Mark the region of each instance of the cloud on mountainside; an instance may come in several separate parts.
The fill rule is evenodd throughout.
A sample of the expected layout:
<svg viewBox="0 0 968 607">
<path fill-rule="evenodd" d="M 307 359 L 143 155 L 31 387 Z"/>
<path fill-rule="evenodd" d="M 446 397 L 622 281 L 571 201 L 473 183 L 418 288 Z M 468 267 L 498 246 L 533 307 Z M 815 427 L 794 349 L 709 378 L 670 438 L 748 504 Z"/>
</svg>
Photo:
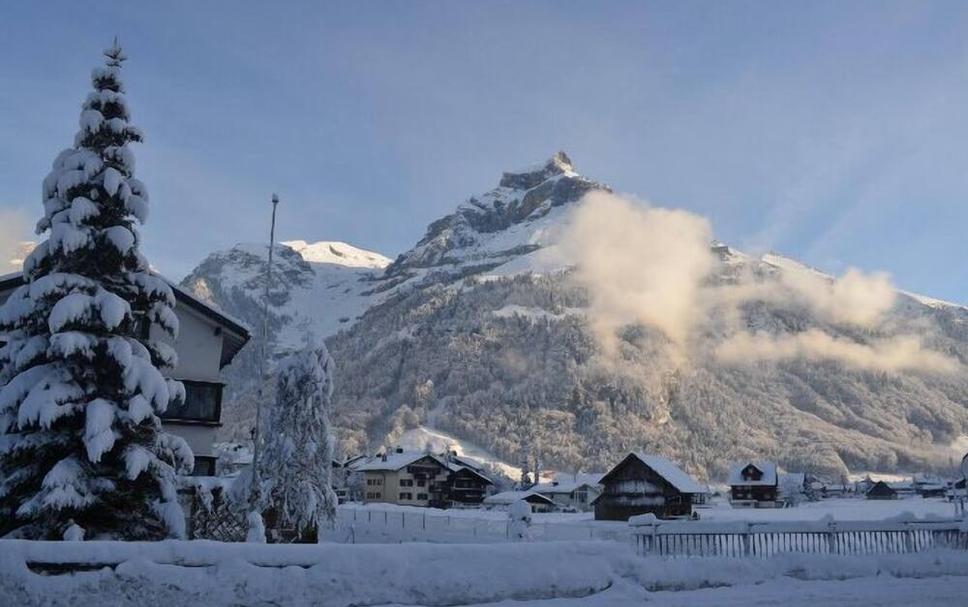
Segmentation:
<svg viewBox="0 0 968 607">
<path fill-rule="evenodd" d="M 30 233 L 30 223 L 25 214 L 15 210 L 0 210 L 0 275 L 20 270 L 24 257 L 31 248 L 24 238 Z"/>
<path fill-rule="evenodd" d="M 707 219 L 685 211 L 652 207 L 617 195 L 598 192 L 589 194 L 571 215 L 556 248 L 567 263 L 576 265 L 575 279 L 588 290 L 590 298 L 589 323 L 606 354 L 615 355 L 618 343 L 617 330 L 636 323 L 661 331 L 680 353 L 711 351 L 725 365 L 788 360 L 834 361 L 857 369 L 896 372 L 911 371 L 949 373 L 961 368 L 955 359 L 925 348 L 918 336 L 906 335 L 878 338 L 862 343 L 836 337 L 816 328 L 797 333 L 750 333 L 743 322 L 740 307 L 755 300 L 794 310 L 804 309 L 812 316 L 829 324 L 873 330 L 881 325 L 894 304 L 897 292 L 886 273 L 866 274 L 853 268 L 835 280 L 804 268 L 782 270 L 778 280 L 760 280 L 750 272 L 740 274 L 738 282 L 712 285 L 709 279 L 719 263 L 710 248 L 712 229 Z M 710 337 L 709 324 L 714 312 L 728 323 L 723 339 Z"/>
</svg>

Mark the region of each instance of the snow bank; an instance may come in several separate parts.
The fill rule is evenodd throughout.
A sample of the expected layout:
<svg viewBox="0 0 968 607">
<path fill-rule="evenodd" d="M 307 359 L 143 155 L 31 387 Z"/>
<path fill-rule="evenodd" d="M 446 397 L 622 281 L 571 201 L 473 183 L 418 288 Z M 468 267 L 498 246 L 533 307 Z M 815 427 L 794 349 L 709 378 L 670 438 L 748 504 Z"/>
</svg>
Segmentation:
<svg viewBox="0 0 968 607">
<path fill-rule="evenodd" d="M 35 542 L 8 540 L 0 543 L 0 605 L 130 604 L 205 605 L 254 604 L 317 605 L 453 605 L 599 596 L 643 597 L 652 593 L 726 587 L 760 587 L 765 583 L 865 579 L 963 577 L 968 571 L 968 553 L 938 551 L 929 553 L 872 557 L 839 557 L 808 555 L 786 555 L 771 559 L 665 559 L 635 557 L 625 545 L 613 542 L 436 545 L 432 544 L 370 545 L 264 545 L 174 541 L 154 543 L 84 542 Z M 58 575 L 57 564 L 86 564 L 86 569 L 70 575 Z M 38 563 L 46 563 L 48 575 L 39 575 Z"/>
<path fill-rule="evenodd" d="M 207 604 L 363 605 L 388 603 L 440 605 L 585 596 L 605 590 L 611 583 L 613 558 L 633 558 L 621 545 L 602 543 L 495 545 L 447 545 L 413 544 L 389 546 L 307 545 L 264 545 L 169 541 L 154 543 L 86 542 L 80 543 L 9 541 L 0 548 L 0 605 L 111 604 Z M 86 563 L 100 568 L 71 575 L 44 576 L 31 572 L 26 563 L 39 561 L 49 563 Z"/>
</svg>

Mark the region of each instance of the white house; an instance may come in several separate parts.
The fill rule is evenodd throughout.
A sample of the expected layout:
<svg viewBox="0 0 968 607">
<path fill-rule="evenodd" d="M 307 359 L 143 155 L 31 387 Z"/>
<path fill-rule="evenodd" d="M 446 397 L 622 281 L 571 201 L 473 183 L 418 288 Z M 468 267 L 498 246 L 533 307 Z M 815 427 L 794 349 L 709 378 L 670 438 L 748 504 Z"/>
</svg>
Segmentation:
<svg viewBox="0 0 968 607">
<path fill-rule="evenodd" d="M 604 473 L 576 473 L 572 474 L 558 473 L 550 483 L 539 483 L 530 489 L 549 498 L 561 509 L 572 509 L 583 512 L 592 510 L 592 502 L 601 494 L 602 488 L 599 482 Z"/>
<path fill-rule="evenodd" d="M 534 512 L 551 512 L 557 509 L 554 502 L 549 498 L 536 491 L 532 489 L 521 491 L 507 491 L 494 494 L 485 498 L 482 503 L 487 507 L 499 509 L 507 509 L 513 504 L 519 501 L 524 501 L 530 504 Z"/>
<path fill-rule="evenodd" d="M 173 345 L 178 357 L 178 364 L 171 374 L 172 378 L 183 382 L 186 392 L 185 403 L 170 406 L 162 418 L 165 430 L 186 439 L 195 456 L 195 475 L 210 476 L 217 472 L 217 455 L 214 448 L 216 432 L 221 423 L 222 394 L 225 385 L 220 376 L 220 370 L 230 363 L 251 337 L 244 326 L 213 307 L 199 300 L 168 280 L 176 299 L 175 313 L 179 321 L 179 334 L 174 342 L 164 334 L 155 335 Z M 4 302 L 14 290 L 23 284 L 22 274 L 18 273 L 0 277 L 0 305 Z"/>
</svg>

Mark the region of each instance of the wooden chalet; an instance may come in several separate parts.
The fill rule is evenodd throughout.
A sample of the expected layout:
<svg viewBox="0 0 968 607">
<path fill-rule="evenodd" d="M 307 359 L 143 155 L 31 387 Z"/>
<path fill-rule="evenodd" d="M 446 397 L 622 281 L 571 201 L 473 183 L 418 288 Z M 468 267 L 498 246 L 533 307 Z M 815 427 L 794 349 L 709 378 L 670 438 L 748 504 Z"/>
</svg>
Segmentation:
<svg viewBox="0 0 968 607">
<path fill-rule="evenodd" d="M 729 474 L 730 496 L 731 504 L 735 507 L 776 507 L 778 500 L 778 477 L 776 463 L 762 461 L 760 462 L 742 462 L 733 466 Z"/>
<path fill-rule="evenodd" d="M 596 520 L 627 520 L 632 516 L 651 513 L 660 518 L 691 517 L 694 502 L 708 490 L 671 462 L 662 456 L 632 452 L 600 479 L 603 491 L 593 502 Z"/>
<path fill-rule="evenodd" d="M 887 483 L 883 481 L 877 481 L 866 491 L 866 499 L 888 500 L 897 499 L 898 497 L 897 491 Z"/>
</svg>

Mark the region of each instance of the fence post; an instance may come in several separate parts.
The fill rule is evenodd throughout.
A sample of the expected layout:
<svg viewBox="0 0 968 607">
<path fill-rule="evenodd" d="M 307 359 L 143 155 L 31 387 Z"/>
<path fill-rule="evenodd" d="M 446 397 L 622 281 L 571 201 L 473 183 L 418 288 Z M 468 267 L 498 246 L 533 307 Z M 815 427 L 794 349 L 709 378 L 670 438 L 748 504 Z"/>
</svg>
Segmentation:
<svg viewBox="0 0 968 607">
<path fill-rule="evenodd" d="M 905 531 L 905 553 L 913 553 L 915 550 L 915 542 L 913 530 L 910 527 L 910 522 L 905 522 L 904 524 L 906 528 Z"/>
<path fill-rule="evenodd" d="M 742 534 L 743 550 L 743 554 L 748 557 L 752 555 L 751 536 L 752 525 L 748 522 L 746 525 L 746 531 Z"/>
</svg>

